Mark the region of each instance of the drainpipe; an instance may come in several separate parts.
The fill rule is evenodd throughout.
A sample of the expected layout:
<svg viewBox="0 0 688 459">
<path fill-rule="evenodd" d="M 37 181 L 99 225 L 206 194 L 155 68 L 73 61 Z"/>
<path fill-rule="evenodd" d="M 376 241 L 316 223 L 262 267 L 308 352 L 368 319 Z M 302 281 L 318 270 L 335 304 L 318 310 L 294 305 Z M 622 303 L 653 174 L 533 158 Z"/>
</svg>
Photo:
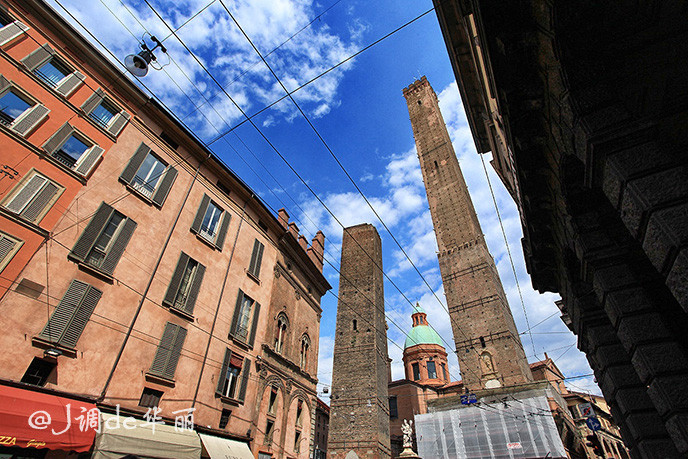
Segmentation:
<svg viewBox="0 0 688 459">
<path fill-rule="evenodd" d="M 225 289 L 237 242 L 241 227 L 244 221 L 246 207 L 249 201 L 250 201 L 256 196 L 252 194 L 250 198 L 244 203 L 238 229 L 237 230 L 224 277 L 213 320 L 200 371 L 191 407 L 194 408 L 196 403 L 198 394 L 208 355 L 210 346 L 212 339 Z"/>
<path fill-rule="evenodd" d="M 182 212 L 185 207 L 187 200 L 199 174 L 201 168 L 205 162 L 211 158 L 209 154 L 204 160 L 199 163 L 197 167 L 191 183 L 187 191 L 174 222 L 167 236 L 164 244 L 151 275 L 147 285 L 142 295 L 134 316 L 131 322 L 107 379 L 100 395 L 96 401 L 100 403 L 104 400 L 110 383 L 111 383 L 114 373 L 123 353 L 129 338 L 134 328 L 136 322 L 159 267 L 164 254 L 178 222 Z"/>
</svg>

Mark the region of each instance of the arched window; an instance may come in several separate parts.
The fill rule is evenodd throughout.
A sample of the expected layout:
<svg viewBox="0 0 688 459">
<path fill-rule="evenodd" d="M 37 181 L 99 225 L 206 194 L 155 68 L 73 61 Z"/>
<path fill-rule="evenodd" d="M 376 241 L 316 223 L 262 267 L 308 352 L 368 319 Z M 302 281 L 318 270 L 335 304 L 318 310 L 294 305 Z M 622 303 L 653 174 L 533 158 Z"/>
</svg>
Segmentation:
<svg viewBox="0 0 688 459">
<path fill-rule="evenodd" d="M 275 336 L 275 340 L 274 349 L 276 353 L 281 354 L 283 351 L 283 346 L 286 336 L 288 325 L 288 319 L 285 313 L 280 313 L 277 318 L 277 328 Z"/>
<path fill-rule="evenodd" d="M 310 346 L 310 339 L 307 334 L 304 334 L 301 339 L 300 365 L 301 370 L 306 370 L 307 368 L 308 354 Z"/>
</svg>

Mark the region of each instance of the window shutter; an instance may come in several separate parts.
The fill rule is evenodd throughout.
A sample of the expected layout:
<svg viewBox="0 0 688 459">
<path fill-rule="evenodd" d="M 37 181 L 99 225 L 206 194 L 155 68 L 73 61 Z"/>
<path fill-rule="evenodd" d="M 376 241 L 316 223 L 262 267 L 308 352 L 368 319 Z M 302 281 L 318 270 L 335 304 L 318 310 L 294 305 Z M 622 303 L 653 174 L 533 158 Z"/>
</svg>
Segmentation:
<svg viewBox="0 0 688 459">
<path fill-rule="evenodd" d="M 193 313 L 195 303 L 197 299 L 200 288 L 204 275 L 206 269 L 204 265 L 198 263 L 192 284 L 186 300 L 186 303 L 183 310 L 189 314 Z"/>
<path fill-rule="evenodd" d="M 173 306 L 183 275 L 189 260 L 189 256 L 182 251 L 164 298 L 163 303 L 168 306 Z"/>
<path fill-rule="evenodd" d="M 36 174 L 23 184 L 21 189 L 9 202 L 5 204 L 5 208 L 14 213 L 19 213 L 35 196 L 48 180 L 46 177 Z"/>
<path fill-rule="evenodd" d="M 77 280 L 73 280 L 60 302 L 49 319 L 43 330 L 39 336 L 51 342 L 59 343 L 63 336 L 84 296 L 89 289 L 90 285 Z"/>
<path fill-rule="evenodd" d="M 127 165 L 120 176 L 120 180 L 128 184 L 130 184 L 141 165 L 151 150 L 149 147 L 142 143 L 134 154 L 129 161 Z"/>
<path fill-rule="evenodd" d="M 29 30 L 29 27 L 17 20 L 0 29 L 0 46 L 1 46 L 9 42 L 23 33 Z"/>
<path fill-rule="evenodd" d="M 231 218 L 231 216 L 228 211 L 224 211 L 222 216 L 222 220 L 219 231 L 216 238 L 215 245 L 218 250 L 222 251 L 223 246 L 226 236 Z"/>
<path fill-rule="evenodd" d="M 159 207 L 161 207 L 165 201 L 174 182 L 178 173 L 174 167 L 168 166 L 152 198 L 153 203 Z"/>
<path fill-rule="evenodd" d="M 73 127 L 67 123 L 64 125 L 53 134 L 43 146 L 43 149 L 49 154 L 53 154 L 67 139 L 74 131 Z"/>
<path fill-rule="evenodd" d="M 103 202 L 101 204 L 70 252 L 69 256 L 79 261 L 84 261 L 102 230 L 104 226 L 108 221 L 114 210 L 112 207 Z"/>
<path fill-rule="evenodd" d="M 32 71 L 50 59 L 54 53 L 54 51 L 48 44 L 44 44 L 28 55 L 22 59 L 22 63 L 28 68 L 28 70 Z"/>
<path fill-rule="evenodd" d="M 36 104 L 28 110 L 12 123 L 11 129 L 20 135 L 27 136 L 39 123 L 45 119 L 50 111 L 51 110 L 41 104 Z"/>
<path fill-rule="evenodd" d="M 20 215 L 30 222 L 38 223 L 39 219 L 42 215 L 44 210 L 59 190 L 58 186 L 49 180 L 42 189 L 38 192 L 33 200 L 23 210 Z"/>
<path fill-rule="evenodd" d="M 77 163 L 74 168 L 75 172 L 85 177 L 86 177 L 95 165 L 100 158 L 104 152 L 104 149 L 97 145 L 93 145 L 89 150 L 82 155 Z"/>
<path fill-rule="evenodd" d="M 10 86 L 11 86 L 10 82 L 4 76 L 0 74 L 0 93 L 4 91 Z M 3 29 L 0 29 L 0 33 L 2 30 Z"/>
<path fill-rule="evenodd" d="M 18 243 L 18 241 L 12 239 L 0 234 L 0 268 L 3 267 L 5 260 L 12 252 Z"/>
<path fill-rule="evenodd" d="M 100 105 L 104 99 L 105 95 L 104 91 L 100 88 L 99 88 L 82 104 L 81 109 L 88 115 Z"/>
<path fill-rule="evenodd" d="M 126 247 L 137 225 L 136 222 L 129 218 L 128 218 L 123 222 L 123 226 L 116 238 L 112 243 L 109 250 L 102 263 L 100 269 L 108 274 L 112 274 Z"/>
<path fill-rule="evenodd" d="M 263 244 L 256 239 L 254 245 L 251 259 L 249 267 L 249 272 L 255 276 L 255 277 L 259 277 L 262 259 L 263 251 L 264 247 Z"/>
<path fill-rule="evenodd" d="M 170 322 L 167 322 L 151 366 L 149 372 L 158 375 L 163 376 L 170 355 L 172 350 L 174 340 L 179 326 Z"/>
<path fill-rule="evenodd" d="M 245 358 L 242 370 L 242 377 L 238 397 L 236 397 L 238 401 L 243 402 L 245 399 L 246 390 L 249 377 L 251 361 L 247 358 Z"/>
<path fill-rule="evenodd" d="M 239 316 L 244 296 L 243 290 L 239 289 L 239 291 L 236 304 L 230 329 L 230 336 L 236 336 L 236 331 L 238 324 Z"/>
<path fill-rule="evenodd" d="M 227 348 L 225 354 L 220 374 L 218 378 L 218 382 L 216 390 L 216 394 L 221 395 L 226 377 L 227 372 L 232 353 L 232 351 Z"/>
<path fill-rule="evenodd" d="M 79 72 L 76 71 L 66 77 L 55 89 L 58 93 L 66 97 L 70 96 L 83 82 L 85 80 L 85 76 Z"/>
<path fill-rule="evenodd" d="M 70 348 L 75 347 L 95 308 L 102 295 L 101 291 L 89 285 L 82 298 L 80 304 L 77 308 L 73 317 L 60 341 L 60 344 Z"/>
<path fill-rule="evenodd" d="M 130 118 L 130 114 L 125 111 L 121 111 L 120 113 L 116 115 L 107 130 L 110 133 L 115 136 L 118 136 L 119 134 L 126 125 Z"/>
<path fill-rule="evenodd" d="M 173 343 L 168 361 L 165 367 L 164 376 L 170 379 L 173 379 L 187 332 L 185 328 L 178 326 L 177 332 Z"/>
<path fill-rule="evenodd" d="M 260 309 L 260 304 L 257 302 L 255 302 L 254 309 L 254 314 L 252 322 L 252 326 L 250 334 L 248 345 L 253 346 L 257 329 L 259 317 Z"/>
<path fill-rule="evenodd" d="M 210 202 L 210 197 L 206 194 L 204 194 L 201 203 L 194 220 L 191 229 L 194 233 L 198 233 L 199 231 L 208 206 Z"/>
</svg>

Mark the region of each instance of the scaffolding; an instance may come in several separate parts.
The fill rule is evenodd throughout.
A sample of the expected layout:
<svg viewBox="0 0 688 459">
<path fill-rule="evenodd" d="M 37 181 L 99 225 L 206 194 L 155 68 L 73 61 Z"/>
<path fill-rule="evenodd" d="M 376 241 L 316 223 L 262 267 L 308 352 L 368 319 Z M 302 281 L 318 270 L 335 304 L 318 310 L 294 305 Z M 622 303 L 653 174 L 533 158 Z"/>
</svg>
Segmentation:
<svg viewBox="0 0 688 459">
<path fill-rule="evenodd" d="M 440 458 L 452 459 L 493 458 L 563 458 L 567 457 L 550 409 L 546 393 L 535 394 L 532 390 L 519 394 L 512 394 L 499 401 L 486 402 L 481 399 L 479 404 L 424 414 L 415 415 L 416 436 L 419 456 L 425 459 Z"/>
</svg>

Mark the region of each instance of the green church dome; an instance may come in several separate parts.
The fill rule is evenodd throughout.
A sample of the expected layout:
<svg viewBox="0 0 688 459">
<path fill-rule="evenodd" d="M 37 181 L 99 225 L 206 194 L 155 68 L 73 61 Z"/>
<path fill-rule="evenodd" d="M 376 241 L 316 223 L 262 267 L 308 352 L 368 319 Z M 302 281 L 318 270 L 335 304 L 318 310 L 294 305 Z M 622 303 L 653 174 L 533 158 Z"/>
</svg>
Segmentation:
<svg viewBox="0 0 688 459">
<path fill-rule="evenodd" d="M 427 325 L 415 325 L 408 334 L 405 341 L 404 349 L 420 344 L 435 344 L 443 346 L 442 340 L 436 331 Z"/>
</svg>

